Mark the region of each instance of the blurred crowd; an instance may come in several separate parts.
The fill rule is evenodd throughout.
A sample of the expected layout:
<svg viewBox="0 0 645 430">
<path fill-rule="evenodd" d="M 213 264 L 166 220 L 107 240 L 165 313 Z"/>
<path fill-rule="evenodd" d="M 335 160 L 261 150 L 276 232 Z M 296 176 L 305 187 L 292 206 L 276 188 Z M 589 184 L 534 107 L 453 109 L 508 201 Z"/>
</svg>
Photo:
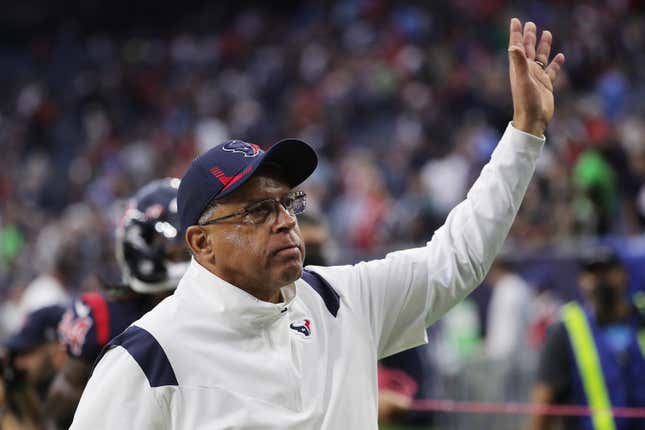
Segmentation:
<svg viewBox="0 0 645 430">
<path fill-rule="evenodd" d="M 394 245 L 425 242 L 455 204 L 459 202 L 489 156 L 512 114 L 507 72 L 506 40 L 509 15 L 528 17 L 553 32 L 557 50 L 567 54 L 567 67 L 557 87 L 557 110 L 538 171 L 511 234 L 511 245 L 534 248 L 580 236 L 641 233 L 645 226 L 645 124 L 642 120 L 645 78 L 645 18 L 636 1 L 622 0 L 577 2 L 535 1 L 519 4 L 501 1 L 466 1 L 392 4 L 382 1 L 351 0 L 330 3 L 304 2 L 296 8 L 247 7 L 224 20 L 218 18 L 218 6 L 205 7 L 193 29 L 146 32 L 92 32 L 68 22 L 18 48 L 4 44 L 0 52 L 3 76 L 0 80 L 0 279 L 3 300 L 18 303 L 25 287 L 38 275 L 66 259 L 65 289 L 90 289 L 117 276 L 112 268 L 111 234 L 124 206 L 122 200 L 151 178 L 180 175 L 196 154 L 232 136 L 267 146 L 282 136 L 300 136 L 317 148 L 321 162 L 316 175 L 305 184 L 315 211 L 326 214 L 337 250 L 330 262 L 345 262 L 378 254 Z M 12 320 L 10 305 L 1 318 Z"/>
<path fill-rule="evenodd" d="M 303 138 L 318 150 L 320 161 L 316 174 L 304 184 L 312 210 L 302 222 L 308 236 L 309 263 L 346 263 L 381 255 L 387 250 L 426 242 L 479 174 L 512 116 L 507 67 L 507 28 L 509 16 L 531 19 L 554 34 L 555 49 L 565 53 L 568 61 L 556 87 L 556 115 L 548 130 L 546 148 L 509 239 L 509 249 L 532 252 L 583 238 L 642 234 L 645 230 L 645 11 L 636 0 L 579 1 L 540 0 L 523 2 L 496 0 L 466 0 L 434 2 L 389 2 L 381 0 L 345 0 L 330 2 L 293 2 L 271 7 L 259 1 L 231 12 L 229 6 L 209 5 L 181 18 L 182 26 L 163 28 L 91 29 L 69 19 L 20 41 L 0 42 L 0 337 L 16 331 L 27 314 L 50 304 L 65 304 L 74 293 L 120 282 L 113 251 L 113 233 L 130 195 L 147 181 L 166 176 L 180 177 L 195 155 L 231 137 L 266 146 L 286 136 Z M 483 350 L 490 359 L 504 361 L 521 350 L 533 356 L 521 362 L 533 366 L 547 326 L 558 317 L 559 301 L 528 284 L 500 261 L 487 281 L 492 287 L 488 314 L 500 316 L 494 307 L 518 311 L 502 320 L 486 319 L 472 301 L 463 302 L 440 323 L 443 328 L 430 339 L 437 344 L 434 360 L 441 373 L 456 379 L 464 360 Z M 446 386 L 443 394 L 459 398 Z"/>
</svg>

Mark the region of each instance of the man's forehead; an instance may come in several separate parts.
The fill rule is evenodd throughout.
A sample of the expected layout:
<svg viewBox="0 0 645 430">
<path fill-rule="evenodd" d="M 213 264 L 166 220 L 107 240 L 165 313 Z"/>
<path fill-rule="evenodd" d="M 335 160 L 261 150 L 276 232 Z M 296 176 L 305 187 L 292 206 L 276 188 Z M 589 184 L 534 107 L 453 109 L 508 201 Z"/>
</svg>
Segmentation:
<svg viewBox="0 0 645 430">
<path fill-rule="evenodd" d="M 255 174 L 243 185 L 228 196 L 221 200 L 222 203 L 231 202 L 240 202 L 278 196 L 288 192 L 291 188 L 285 178 L 280 172 L 268 170 L 264 170 Z"/>
</svg>

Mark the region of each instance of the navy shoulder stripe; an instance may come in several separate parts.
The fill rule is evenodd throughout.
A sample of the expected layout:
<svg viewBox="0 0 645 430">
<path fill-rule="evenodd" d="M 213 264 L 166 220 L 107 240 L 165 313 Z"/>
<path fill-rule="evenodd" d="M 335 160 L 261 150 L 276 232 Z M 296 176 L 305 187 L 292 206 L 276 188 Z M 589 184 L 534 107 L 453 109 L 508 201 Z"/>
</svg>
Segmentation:
<svg viewBox="0 0 645 430">
<path fill-rule="evenodd" d="M 96 361 L 95 366 L 106 352 L 113 347 L 120 346 L 127 350 L 130 355 L 135 359 L 146 376 L 151 387 L 156 387 L 172 385 L 177 386 L 178 384 L 174 371 L 169 361 L 165 352 L 153 335 L 143 328 L 135 326 L 130 326 L 123 332 L 110 341 L 103 349 Z"/>
<path fill-rule="evenodd" d="M 315 272 L 304 269 L 302 275 L 302 279 L 316 291 L 320 295 L 323 300 L 325 305 L 330 313 L 336 318 L 340 305 L 340 296 L 322 276 Z"/>
</svg>

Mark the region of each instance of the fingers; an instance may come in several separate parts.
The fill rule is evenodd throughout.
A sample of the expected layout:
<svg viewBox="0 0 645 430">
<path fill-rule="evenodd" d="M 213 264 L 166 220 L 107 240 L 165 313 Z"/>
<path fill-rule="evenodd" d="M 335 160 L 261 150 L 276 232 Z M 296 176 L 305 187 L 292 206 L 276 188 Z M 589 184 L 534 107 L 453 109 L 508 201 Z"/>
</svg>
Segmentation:
<svg viewBox="0 0 645 430">
<path fill-rule="evenodd" d="M 536 53 L 535 60 L 540 62 L 545 65 L 549 63 L 549 57 L 551 49 L 552 37 L 551 33 L 548 31 L 543 31 L 540 41 L 538 45 Z"/>
<path fill-rule="evenodd" d="M 514 69 L 518 72 L 524 74 L 528 68 L 523 41 L 523 36 L 522 25 L 519 19 L 515 18 L 512 18 L 510 23 L 509 40 L 509 46 L 508 50 L 509 54 L 509 59 Z"/>
<path fill-rule="evenodd" d="M 509 49 L 509 57 L 511 64 L 513 70 L 520 75 L 526 75 L 528 72 L 528 62 L 523 48 L 516 46 L 511 46 Z"/>
<path fill-rule="evenodd" d="M 522 26 L 520 20 L 516 18 L 512 18 L 510 23 L 509 38 L 509 50 L 513 46 L 517 46 L 523 50 L 523 43 Z"/>
<path fill-rule="evenodd" d="M 537 39 L 536 32 L 536 25 L 532 22 L 527 22 L 524 26 L 523 42 L 526 55 L 528 59 L 533 60 L 535 59 L 536 53 L 535 47 Z"/>
<path fill-rule="evenodd" d="M 547 66 L 545 70 L 551 81 L 553 83 L 557 77 L 560 70 L 565 61 L 565 57 L 563 53 L 558 53 L 553 59 L 549 65 Z"/>
<path fill-rule="evenodd" d="M 537 34 L 537 30 L 536 25 L 532 22 L 526 22 L 523 28 L 520 20 L 516 18 L 512 18 L 510 23 L 509 40 L 509 58 L 516 72 L 523 74 L 528 70 L 528 60 L 536 61 L 542 64 L 548 64 L 545 70 L 551 81 L 554 82 L 565 60 L 564 54 L 558 53 L 549 64 L 549 56 L 551 51 L 552 39 L 552 34 L 548 31 L 543 31 L 538 45 L 536 50 Z"/>
</svg>

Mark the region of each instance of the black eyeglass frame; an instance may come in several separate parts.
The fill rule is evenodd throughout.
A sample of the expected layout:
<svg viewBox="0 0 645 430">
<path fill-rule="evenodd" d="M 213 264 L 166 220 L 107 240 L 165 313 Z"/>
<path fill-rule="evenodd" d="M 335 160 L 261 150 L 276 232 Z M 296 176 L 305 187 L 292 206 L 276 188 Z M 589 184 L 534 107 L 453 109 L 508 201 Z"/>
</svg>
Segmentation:
<svg viewBox="0 0 645 430">
<path fill-rule="evenodd" d="M 276 208 L 275 203 L 280 204 L 292 217 L 300 214 L 304 212 L 306 208 L 306 200 L 307 196 L 305 192 L 301 191 L 293 191 L 288 193 L 279 199 L 271 198 L 265 199 L 252 203 L 240 211 L 220 217 L 211 219 L 203 223 L 197 224 L 200 226 L 205 226 L 214 224 L 224 220 L 239 216 L 246 216 L 252 214 L 252 212 L 270 200 L 274 205 L 274 213 Z M 298 212 L 292 212 L 293 204 L 297 199 L 304 199 L 302 209 Z M 266 221 L 267 216 L 263 221 L 251 224 L 261 224 Z"/>
</svg>

